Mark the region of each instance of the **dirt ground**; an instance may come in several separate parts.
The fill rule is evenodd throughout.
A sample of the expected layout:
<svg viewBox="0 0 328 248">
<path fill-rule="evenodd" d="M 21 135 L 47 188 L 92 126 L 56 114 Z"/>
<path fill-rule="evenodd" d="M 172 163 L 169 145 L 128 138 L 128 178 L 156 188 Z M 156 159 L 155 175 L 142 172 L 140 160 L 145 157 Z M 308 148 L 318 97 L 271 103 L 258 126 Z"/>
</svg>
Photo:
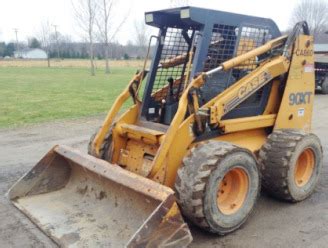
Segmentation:
<svg viewBox="0 0 328 248">
<path fill-rule="evenodd" d="M 308 199 L 301 203 L 291 204 L 272 199 L 263 192 L 252 216 L 241 229 L 225 237 L 208 234 L 192 226 L 194 241 L 190 247 L 328 247 L 328 161 L 327 157 L 328 149 L 328 96 L 317 95 L 315 101 L 315 109 L 313 125 L 314 132 L 321 138 L 325 154 L 323 172 L 318 186 L 314 194 Z M 100 125 L 103 117 L 98 115 L 97 117 L 36 125 L 15 129 L 0 129 L 0 247 L 57 247 L 54 243 L 48 238 L 34 225 L 9 203 L 5 196 L 6 192 L 15 181 L 26 172 L 55 144 L 65 144 L 86 151 L 86 145 L 90 135 L 96 127 Z"/>
</svg>

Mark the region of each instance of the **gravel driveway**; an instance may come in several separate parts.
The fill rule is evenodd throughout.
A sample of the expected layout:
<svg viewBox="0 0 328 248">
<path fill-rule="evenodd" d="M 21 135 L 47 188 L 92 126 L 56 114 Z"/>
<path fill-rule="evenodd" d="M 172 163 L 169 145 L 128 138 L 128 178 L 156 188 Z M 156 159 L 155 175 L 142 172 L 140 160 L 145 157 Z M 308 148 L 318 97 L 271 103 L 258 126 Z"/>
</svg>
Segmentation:
<svg viewBox="0 0 328 248">
<path fill-rule="evenodd" d="M 55 144 L 65 144 L 79 149 L 85 152 L 88 140 L 90 135 L 103 119 L 103 115 L 90 118 L 48 123 L 13 129 L 0 129 L 0 247 L 55 247 L 57 246 L 23 215 L 10 204 L 4 195 L 10 186 L 22 175 L 27 171 Z M 314 194 L 308 199 L 303 202 L 295 204 L 284 203 L 270 198 L 263 192 L 254 212 L 251 217 L 241 229 L 225 237 L 218 237 L 204 232 L 192 226 L 194 241 L 190 247 L 328 247 L 328 161 L 325 155 L 323 170 L 320 182 Z M 328 152 L 328 96 L 317 95 L 315 101 L 315 109 L 313 121 L 313 130 L 321 139 L 326 156 Z"/>
</svg>

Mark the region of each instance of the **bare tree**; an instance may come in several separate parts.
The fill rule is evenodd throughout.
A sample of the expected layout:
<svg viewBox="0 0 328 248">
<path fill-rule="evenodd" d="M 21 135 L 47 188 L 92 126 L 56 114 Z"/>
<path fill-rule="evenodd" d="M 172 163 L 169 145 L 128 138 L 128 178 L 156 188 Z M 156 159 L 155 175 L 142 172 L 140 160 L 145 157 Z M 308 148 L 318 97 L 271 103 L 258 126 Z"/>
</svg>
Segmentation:
<svg viewBox="0 0 328 248">
<path fill-rule="evenodd" d="M 191 1 L 189 0 L 170 0 L 170 6 L 173 7 L 180 7 L 187 6 L 191 4 Z"/>
<path fill-rule="evenodd" d="M 92 77 L 93 76 L 95 75 L 94 54 L 94 30 L 96 18 L 96 14 L 98 10 L 96 0 L 77 0 L 73 2 L 73 7 L 75 11 L 75 17 L 77 21 L 77 22 L 84 33 L 86 34 L 89 45 L 90 68 L 90 69 Z"/>
<path fill-rule="evenodd" d="M 149 29 L 145 23 L 144 21 L 135 21 L 135 43 L 138 48 L 139 49 L 140 49 L 141 54 L 144 58 L 146 56 L 146 52 L 148 44 L 150 33 Z"/>
<path fill-rule="evenodd" d="M 46 51 L 47 55 L 47 59 L 48 67 L 50 67 L 50 55 L 51 39 L 52 35 L 51 31 L 52 29 L 51 25 L 49 21 L 44 21 L 41 23 L 41 27 L 39 33 L 39 39 L 41 43 L 43 49 Z"/>
<path fill-rule="evenodd" d="M 118 2 L 118 0 L 98 0 L 99 8 L 99 14 L 97 17 L 96 21 L 99 33 L 99 40 L 104 44 L 105 52 L 105 62 L 106 66 L 105 70 L 106 74 L 110 74 L 109 61 L 109 49 L 110 44 L 113 40 L 127 19 L 128 13 L 120 13 L 121 18 L 118 23 L 117 20 L 114 23 L 114 12 L 113 10 Z"/>
<path fill-rule="evenodd" d="M 291 20 L 291 26 L 294 26 L 297 22 L 302 21 L 307 21 L 311 33 L 316 38 L 320 37 L 327 30 L 328 26 L 328 2 L 325 0 L 301 0 L 298 4 L 294 9 L 292 13 Z"/>
</svg>

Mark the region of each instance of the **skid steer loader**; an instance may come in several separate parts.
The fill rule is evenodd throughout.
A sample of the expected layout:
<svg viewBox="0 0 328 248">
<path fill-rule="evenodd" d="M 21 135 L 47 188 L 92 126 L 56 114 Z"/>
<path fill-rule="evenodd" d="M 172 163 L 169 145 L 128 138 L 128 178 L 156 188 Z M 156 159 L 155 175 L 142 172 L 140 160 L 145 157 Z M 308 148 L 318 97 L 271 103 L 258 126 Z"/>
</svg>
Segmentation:
<svg viewBox="0 0 328 248">
<path fill-rule="evenodd" d="M 148 57 L 143 69 L 134 76 L 124 91 L 118 96 L 101 127 L 92 137 L 89 146 L 89 156 L 66 146 L 56 146 L 29 172 L 14 185 L 8 193 L 12 203 L 61 246 L 74 247 L 185 247 L 192 241 L 191 233 L 182 216 L 201 228 L 220 235 L 228 234 L 241 226 L 250 215 L 257 199 L 262 185 L 276 198 L 292 202 L 304 200 L 312 193 L 316 185 L 322 165 L 322 148 L 319 140 L 311 131 L 311 122 L 315 83 L 314 74 L 313 39 L 305 22 L 298 23 L 289 36 L 282 36 L 274 22 L 267 19 L 191 7 L 185 7 L 145 13 L 146 23 L 159 28 L 159 35 L 152 37 L 156 42 L 149 70 L 145 70 Z M 120 112 L 123 104 L 129 99 L 134 100 L 132 105 L 125 113 Z"/>
</svg>

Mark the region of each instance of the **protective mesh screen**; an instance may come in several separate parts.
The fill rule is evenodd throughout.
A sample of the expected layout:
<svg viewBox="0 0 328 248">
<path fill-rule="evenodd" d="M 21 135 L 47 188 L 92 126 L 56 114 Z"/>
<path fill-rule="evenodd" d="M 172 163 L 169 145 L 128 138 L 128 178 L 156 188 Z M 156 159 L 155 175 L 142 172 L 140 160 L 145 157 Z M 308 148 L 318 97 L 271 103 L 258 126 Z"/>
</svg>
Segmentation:
<svg viewBox="0 0 328 248">
<path fill-rule="evenodd" d="M 204 66 L 204 72 L 208 71 L 217 67 L 222 63 L 236 56 L 239 56 L 264 44 L 268 41 L 272 39 L 272 36 L 267 28 L 251 27 L 244 26 L 241 28 L 233 26 L 218 24 L 214 24 L 213 31 L 211 39 L 211 43 L 208 50 L 207 59 Z M 226 73 L 224 85 L 221 84 L 222 90 L 226 88 L 240 79 L 256 68 L 259 58 L 254 57 L 248 60 Z M 262 94 L 262 90 L 260 90 L 246 101 L 247 103 L 256 102 L 259 100 Z"/>
<path fill-rule="evenodd" d="M 173 88 L 174 95 L 177 99 L 183 88 L 183 77 L 185 73 L 186 65 L 188 61 L 188 56 L 189 46 L 187 42 L 182 34 L 183 29 L 172 28 L 168 28 L 165 37 L 159 65 L 160 66 L 157 71 L 152 91 L 152 96 L 157 100 L 165 98 L 167 94 L 168 88 L 168 79 L 171 78 L 174 80 Z M 188 30 L 188 36 L 190 37 L 192 33 L 192 30 Z"/>
<path fill-rule="evenodd" d="M 236 27 L 232 26 L 214 24 L 213 31 L 210 45 L 208 49 L 207 60 L 205 61 L 204 70 L 205 72 L 215 68 L 219 66 L 223 62 L 229 59 L 233 58 L 236 44 L 237 40 L 237 36 L 235 32 Z"/>
<path fill-rule="evenodd" d="M 214 24 L 213 31 L 211 39 L 211 43 L 208 50 L 207 59 L 205 63 L 204 70 L 205 72 L 218 67 L 222 63 L 234 57 L 245 53 L 253 49 L 262 45 L 268 41 L 272 39 L 272 36 L 266 28 L 244 27 L 240 30 L 234 26 Z M 256 65 L 256 58 L 252 58 L 236 69 L 254 69 Z"/>
</svg>

